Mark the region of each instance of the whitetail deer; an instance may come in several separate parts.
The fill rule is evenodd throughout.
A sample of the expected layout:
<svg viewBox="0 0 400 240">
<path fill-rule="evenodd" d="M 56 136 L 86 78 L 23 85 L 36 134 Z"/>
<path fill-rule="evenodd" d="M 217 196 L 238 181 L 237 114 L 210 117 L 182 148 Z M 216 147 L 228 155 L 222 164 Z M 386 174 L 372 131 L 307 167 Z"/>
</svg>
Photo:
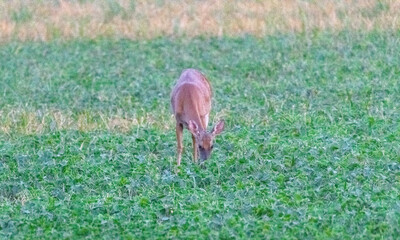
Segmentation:
<svg viewBox="0 0 400 240">
<path fill-rule="evenodd" d="M 177 154 L 177 165 L 180 166 L 182 152 L 183 148 L 182 143 L 183 128 L 185 127 L 192 133 L 193 149 L 193 158 L 196 163 L 197 161 L 197 152 L 199 151 L 201 160 L 203 161 L 209 158 L 213 147 L 213 141 L 216 135 L 220 134 L 224 128 L 224 121 L 222 120 L 215 125 L 211 132 L 207 132 L 207 128 L 211 106 L 212 91 L 210 83 L 200 71 L 193 69 L 187 69 L 182 72 L 180 77 L 171 93 L 171 106 L 176 119 Z"/>
</svg>

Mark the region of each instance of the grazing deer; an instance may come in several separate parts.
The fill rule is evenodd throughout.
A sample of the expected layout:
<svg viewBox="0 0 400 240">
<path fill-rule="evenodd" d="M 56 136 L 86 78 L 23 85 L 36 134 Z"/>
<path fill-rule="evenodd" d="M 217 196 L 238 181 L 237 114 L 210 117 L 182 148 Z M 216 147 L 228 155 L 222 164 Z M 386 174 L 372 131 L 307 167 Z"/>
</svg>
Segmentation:
<svg viewBox="0 0 400 240">
<path fill-rule="evenodd" d="M 171 106 L 176 119 L 177 155 L 177 164 L 179 167 L 181 160 L 181 156 L 183 148 L 182 144 L 183 128 L 185 127 L 192 133 L 193 149 L 193 158 L 196 163 L 197 161 L 197 154 L 199 151 L 201 162 L 209 158 L 213 147 L 213 141 L 216 135 L 220 134 L 224 128 L 224 121 L 222 120 L 215 125 L 211 132 L 207 132 L 207 128 L 211 106 L 212 91 L 210 83 L 200 71 L 193 69 L 187 69 L 182 72 L 180 77 L 171 93 Z"/>
</svg>

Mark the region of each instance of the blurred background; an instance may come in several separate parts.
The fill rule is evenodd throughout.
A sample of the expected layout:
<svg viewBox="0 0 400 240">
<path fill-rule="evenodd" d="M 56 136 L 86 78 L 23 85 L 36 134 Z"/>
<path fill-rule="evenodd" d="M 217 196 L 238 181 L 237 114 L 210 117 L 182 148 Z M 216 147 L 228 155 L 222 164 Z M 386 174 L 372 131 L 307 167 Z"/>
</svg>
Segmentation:
<svg viewBox="0 0 400 240">
<path fill-rule="evenodd" d="M 45 41 L 58 38 L 67 39 L 83 37 L 88 38 L 95 38 L 101 36 L 136 39 L 145 39 L 163 36 L 181 36 L 190 37 L 202 35 L 223 36 L 236 36 L 246 34 L 261 36 L 277 33 L 300 32 L 327 30 L 339 30 L 348 29 L 353 30 L 398 29 L 400 25 L 400 1 L 384 0 L 365 0 L 361 1 L 349 0 L 339 0 L 335 1 L 325 0 L 314 1 L 310 0 L 270 0 L 266 1 L 256 0 L 243 1 L 189 0 L 166 1 L 162 0 L 73 0 L 69 1 L 47 0 L 38 1 L 18 0 L 11 1 L 0 0 L 0 38 L 1 42 L 13 40 L 38 40 Z"/>
</svg>

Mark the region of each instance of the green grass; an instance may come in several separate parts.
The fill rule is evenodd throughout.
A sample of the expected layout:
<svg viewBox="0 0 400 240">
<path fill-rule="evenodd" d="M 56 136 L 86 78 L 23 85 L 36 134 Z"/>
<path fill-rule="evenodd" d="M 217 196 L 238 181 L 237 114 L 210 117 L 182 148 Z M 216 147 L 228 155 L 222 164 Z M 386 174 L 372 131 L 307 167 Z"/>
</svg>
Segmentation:
<svg viewBox="0 0 400 240">
<path fill-rule="evenodd" d="M 316 32 L 312 35 L 282 35 L 258 39 L 247 36 L 236 38 L 158 39 L 147 41 L 110 40 L 106 39 L 43 43 L 8 43 L 0 47 L 0 238 L 106 238 L 153 238 L 212 239 L 244 238 L 391 239 L 400 236 L 400 84 L 400 55 L 399 32 L 350 33 L 344 32 L 337 34 Z M 175 143 L 174 122 L 169 111 L 169 93 L 181 70 L 189 67 L 199 68 L 208 76 L 214 88 L 212 123 L 223 117 L 227 123 L 225 132 L 219 137 L 212 157 L 202 168 L 191 161 L 190 136 L 185 132 L 185 151 L 180 172 L 175 174 Z M 138 120 L 129 122 L 127 130 L 109 129 L 107 122 L 114 117 Z M 54 111 L 68 117 L 69 124 L 56 123 Z M 38 125 L 42 130 L 30 129 Z"/>
</svg>

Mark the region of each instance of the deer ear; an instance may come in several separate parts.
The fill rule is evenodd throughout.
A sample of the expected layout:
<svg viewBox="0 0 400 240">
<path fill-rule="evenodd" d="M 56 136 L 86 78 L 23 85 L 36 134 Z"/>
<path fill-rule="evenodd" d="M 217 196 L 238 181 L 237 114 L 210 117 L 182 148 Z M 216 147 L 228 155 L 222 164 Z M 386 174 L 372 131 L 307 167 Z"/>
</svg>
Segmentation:
<svg viewBox="0 0 400 240">
<path fill-rule="evenodd" d="M 199 131 L 198 130 L 198 126 L 194 121 L 190 120 L 189 119 L 188 125 L 188 129 L 193 135 L 197 135 Z"/>
<path fill-rule="evenodd" d="M 224 120 L 222 120 L 218 122 L 214 127 L 211 133 L 215 136 L 216 135 L 220 134 L 224 129 Z"/>
</svg>

